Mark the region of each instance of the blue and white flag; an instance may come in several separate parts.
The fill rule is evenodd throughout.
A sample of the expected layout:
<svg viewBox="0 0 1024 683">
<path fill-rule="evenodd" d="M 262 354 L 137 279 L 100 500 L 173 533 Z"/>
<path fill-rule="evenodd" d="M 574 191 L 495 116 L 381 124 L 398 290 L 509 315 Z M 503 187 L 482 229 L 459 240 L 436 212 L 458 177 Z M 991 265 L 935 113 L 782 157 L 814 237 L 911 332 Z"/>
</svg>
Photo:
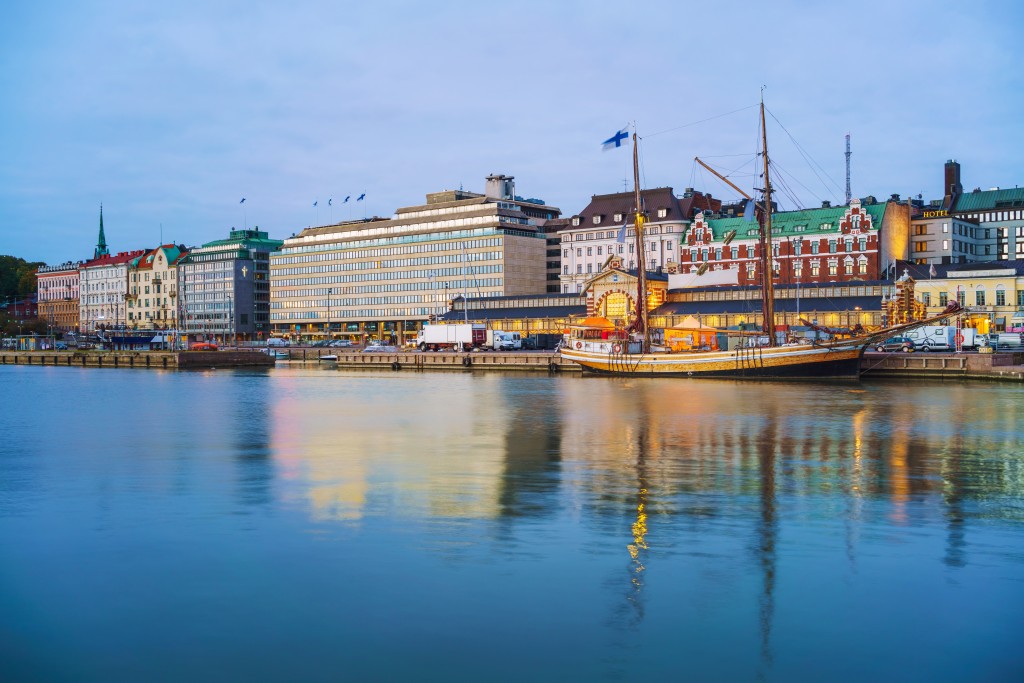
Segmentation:
<svg viewBox="0 0 1024 683">
<path fill-rule="evenodd" d="M 625 221 L 619 232 L 617 236 L 616 241 L 620 243 L 624 243 L 626 239 L 627 225 Z"/>
<path fill-rule="evenodd" d="M 755 221 L 755 203 L 753 199 L 748 199 L 747 203 L 745 207 L 743 216 L 744 220 L 749 221 Z"/>
<path fill-rule="evenodd" d="M 365 197 L 365 193 L 362 193 L 364 194 L 360 194 L 357 198 L 356 201 L 362 201 Z"/>
<path fill-rule="evenodd" d="M 240 201 L 240 204 L 244 203 L 246 200 L 246 198 L 242 198 Z"/>
<path fill-rule="evenodd" d="M 329 198 L 329 203 L 328 201 L 329 206 L 332 206 L 333 198 Z"/>
<path fill-rule="evenodd" d="M 316 207 L 317 207 L 318 203 L 318 201 L 314 201 L 313 206 Z"/>
<path fill-rule="evenodd" d="M 607 151 L 616 148 L 621 147 L 623 141 L 628 139 L 627 128 L 623 128 L 615 134 L 602 143 L 602 150 Z"/>
<path fill-rule="evenodd" d="M 343 203 L 347 203 L 349 201 L 350 197 L 351 196 L 346 196 L 343 201 Z"/>
</svg>

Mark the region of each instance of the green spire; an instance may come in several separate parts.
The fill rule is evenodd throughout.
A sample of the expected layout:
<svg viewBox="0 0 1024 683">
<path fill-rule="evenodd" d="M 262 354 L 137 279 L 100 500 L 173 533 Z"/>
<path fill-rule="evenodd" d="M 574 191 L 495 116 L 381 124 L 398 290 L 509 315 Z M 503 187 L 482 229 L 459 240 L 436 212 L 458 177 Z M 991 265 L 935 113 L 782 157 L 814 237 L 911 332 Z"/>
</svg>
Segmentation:
<svg viewBox="0 0 1024 683">
<path fill-rule="evenodd" d="M 105 238 L 103 222 L 102 204 L 101 202 L 100 209 L 99 238 L 97 246 L 94 253 L 94 258 L 99 258 L 102 256 L 108 256 L 109 254 Z"/>
</svg>

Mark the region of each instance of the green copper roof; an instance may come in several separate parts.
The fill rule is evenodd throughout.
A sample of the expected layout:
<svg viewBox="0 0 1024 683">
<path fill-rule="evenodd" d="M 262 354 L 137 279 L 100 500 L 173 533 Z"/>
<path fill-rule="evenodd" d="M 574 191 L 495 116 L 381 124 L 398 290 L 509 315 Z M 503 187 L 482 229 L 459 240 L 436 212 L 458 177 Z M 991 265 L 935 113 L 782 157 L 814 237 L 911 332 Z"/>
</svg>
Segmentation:
<svg viewBox="0 0 1024 683">
<path fill-rule="evenodd" d="M 999 209 L 1020 208 L 1024 207 L 1024 188 L 1008 189 L 968 192 L 961 195 L 957 200 L 955 212 L 998 210 Z"/>
<path fill-rule="evenodd" d="M 839 233 L 839 225 L 850 207 L 842 206 L 786 212 L 772 213 L 772 237 L 792 235 L 826 234 Z M 713 230 L 714 241 L 720 241 L 728 231 L 736 230 L 736 239 L 756 236 L 758 227 L 756 222 L 738 218 L 711 219 L 707 222 Z M 886 207 L 886 202 L 862 206 L 862 210 L 870 216 L 875 229 L 879 229 Z"/>
</svg>

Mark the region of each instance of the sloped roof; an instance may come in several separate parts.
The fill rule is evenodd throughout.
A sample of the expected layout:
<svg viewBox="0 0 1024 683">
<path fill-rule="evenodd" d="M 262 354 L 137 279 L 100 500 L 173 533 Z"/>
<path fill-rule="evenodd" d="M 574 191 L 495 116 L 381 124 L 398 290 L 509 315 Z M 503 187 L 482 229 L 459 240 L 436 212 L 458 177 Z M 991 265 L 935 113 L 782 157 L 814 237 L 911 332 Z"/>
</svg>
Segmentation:
<svg viewBox="0 0 1024 683">
<path fill-rule="evenodd" d="M 622 214 L 625 219 L 634 209 L 635 194 L 630 192 L 601 195 L 593 195 L 591 201 L 579 215 L 581 222 L 580 227 L 594 227 L 593 216 L 602 216 L 601 227 L 613 225 L 615 214 Z M 641 190 L 641 198 L 645 208 L 651 215 L 651 220 L 682 220 L 686 218 L 679 200 L 670 187 Z M 654 218 L 658 209 L 667 209 L 666 218 Z"/>
<path fill-rule="evenodd" d="M 772 213 L 772 237 L 787 235 L 801 236 L 819 234 L 839 234 L 839 226 L 850 206 L 839 206 L 826 208 L 806 209 L 798 211 Z M 749 237 L 748 230 L 757 230 L 757 222 L 748 221 L 741 217 L 730 218 L 711 219 L 706 222 L 711 227 L 715 241 L 723 239 L 725 234 L 732 230 L 736 230 L 736 239 Z M 861 208 L 867 214 L 871 216 L 872 224 L 876 229 L 880 228 L 887 205 L 887 202 L 872 204 L 862 204 Z M 822 229 L 822 224 L 830 224 L 832 228 Z M 805 229 L 796 231 L 801 226 Z"/>
<path fill-rule="evenodd" d="M 1005 189 L 967 192 L 960 195 L 957 200 L 955 212 L 982 211 L 1010 208 L 1024 208 L 1024 188 Z"/>
<path fill-rule="evenodd" d="M 899 277 L 905 270 L 914 280 L 921 281 L 932 279 L 931 268 L 935 269 L 935 278 L 945 279 L 950 278 L 956 278 L 958 272 L 974 272 L 1014 270 L 1017 277 L 1024 275 L 1024 260 L 973 262 L 949 264 L 917 264 L 901 261 L 897 263 L 896 271 Z"/>
</svg>

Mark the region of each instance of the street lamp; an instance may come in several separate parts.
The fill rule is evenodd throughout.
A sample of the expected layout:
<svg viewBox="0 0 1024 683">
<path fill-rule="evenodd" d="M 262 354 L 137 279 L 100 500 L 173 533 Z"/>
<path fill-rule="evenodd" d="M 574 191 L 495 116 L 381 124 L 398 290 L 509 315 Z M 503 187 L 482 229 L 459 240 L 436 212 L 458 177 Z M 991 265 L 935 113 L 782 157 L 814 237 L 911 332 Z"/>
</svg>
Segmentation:
<svg viewBox="0 0 1024 683">
<path fill-rule="evenodd" d="M 326 337 L 329 342 L 332 339 L 331 328 L 331 297 L 333 292 L 333 288 L 328 288 L 327 291 L 328 298 L 327 301 L 327 332 Z"/>
</svg>

